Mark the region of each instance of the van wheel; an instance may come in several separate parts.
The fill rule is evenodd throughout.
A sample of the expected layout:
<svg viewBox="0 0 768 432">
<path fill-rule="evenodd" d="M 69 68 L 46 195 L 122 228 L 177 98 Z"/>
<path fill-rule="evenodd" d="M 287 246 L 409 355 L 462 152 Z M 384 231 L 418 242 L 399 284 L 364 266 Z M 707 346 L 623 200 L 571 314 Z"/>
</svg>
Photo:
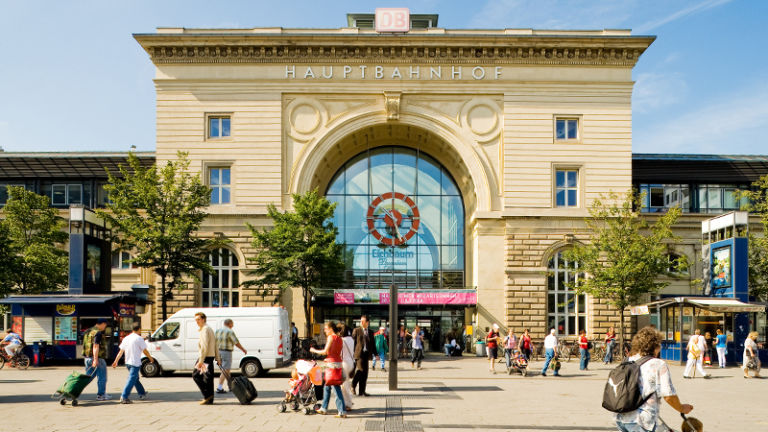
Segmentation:
<svg viewBox="0 0 768 432">
<path fill-rule="evenodd" d="M 258 360 L 254 359 L 248 359 L 243 362 L 241 366 L 242 373 L 249 378 L 254 378 L 258 376 L 263 376 L 264 372 L 265 372 L 261 364 Z"/>
<path fill-rule="evenodd" d="M 148 378 L 160 376 L 163 372 L 161 367 L 157 363 L 157 361 L 153 362 L 145 361 L 142 364 L 140 371 L 143 376 Z"/>
</svg>

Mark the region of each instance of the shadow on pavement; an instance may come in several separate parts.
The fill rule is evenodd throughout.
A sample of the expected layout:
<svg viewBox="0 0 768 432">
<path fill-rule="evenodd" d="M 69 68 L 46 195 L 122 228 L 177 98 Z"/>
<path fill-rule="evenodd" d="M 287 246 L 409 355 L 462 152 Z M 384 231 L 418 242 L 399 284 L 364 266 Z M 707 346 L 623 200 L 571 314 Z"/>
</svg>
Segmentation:
<svg viewBox="0 0 768 432">
<path fill-rule="evenodd" d="M 453 424 L 423 424 L 423 429 L 459 429 L 464 430 L 473 429 L 492 430 L 490 429 L 507 430 L 525 430 L 548 431 L 615 431 L 617 427 L 583 426 L 556 426 L 524 425 L 512 425 L 508 424 L 504 425 L 493 425 Z"/>
<path fill-rule="evenodd" d="M 177 392 L 154 392 L 149 390 L 149 399 L 145 401 L 138 401 L 135 392 L 131 397 L 135 403 L 143 404 L 148 403 L 171 402 L 195 402 L 200 401 L 202 397 L 199 391 Z M 0 404 L 17 403 L 44 402 L 56 402 L 58 398 L 52 398 L 51 395 L 41 394 L 20 394 L 22 395 L 0 396 Z M 259 391 L 257 399 L 253 401 L 251 405 L 264 405 L 277 404 L 278 401 L 273 399 L 281 399 L 285 394 L 280 391 Z M 113 399 L 109 401 L 95 401 L 96 395 L 87 393 L 81 396 L 78 400 L 80 406 L 97 405 L 115 403 L 119 401 L 119 393 L 112 395 Z M 215 399 L 215 404 L 240 404 L 235 397 L 229 393 L 223 396 L 219 395 Z"/>
</svg>

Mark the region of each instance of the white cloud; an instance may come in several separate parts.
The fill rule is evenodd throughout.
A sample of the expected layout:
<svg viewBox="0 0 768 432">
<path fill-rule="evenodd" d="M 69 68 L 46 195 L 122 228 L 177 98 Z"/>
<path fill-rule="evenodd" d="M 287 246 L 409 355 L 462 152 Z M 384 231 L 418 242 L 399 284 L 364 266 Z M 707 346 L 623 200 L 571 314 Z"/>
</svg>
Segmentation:
<svg viewBox="0 0 768 432">
<path fill-rule="evenodd" d="M 682 73 L 640 73 L 637 77 L 633 92 L 633 111 L 641 113 L 647 112 L 653 109 L 678 103 L 684 98 L 687 92 L 687 84 Z"/>
<path fill-rule="evenodd" d="M 710 9 L 733 1 L 734 0 L 705 0 L 705 1 L 698 3 L 673 13 L 664 17 L 647 22 L 638 26 L 634 30 L 635 33 L 643 33 L 647 32 L 684 17 Z"/>
<path fill-rule="evenodd" d="M 751 88 L 727 95 L 718 100 L 711 101 L 697 109 L 677 116 L 662 120 L 656 124 L 644 124 L 641 130 L 636 130 L 633 147 L 636 152 L 695 153 L 753 153 L 764 154 L 768 153 L 768 148 L 763 138 L 764 132 L 768 127 L 768 86 L 761 84 Z"/>
</svg>

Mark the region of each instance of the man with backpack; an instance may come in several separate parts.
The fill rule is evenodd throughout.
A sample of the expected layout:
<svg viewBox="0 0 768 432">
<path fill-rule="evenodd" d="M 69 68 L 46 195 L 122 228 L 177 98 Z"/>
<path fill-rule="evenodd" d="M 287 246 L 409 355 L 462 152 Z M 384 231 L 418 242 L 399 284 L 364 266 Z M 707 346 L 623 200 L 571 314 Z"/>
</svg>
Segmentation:
<svg viewBox="0 0 768 432">
<path fill-rule="evenodd" d="M 93 375 L 95 370 L 97 381 L 97 401 L 103 401 L 112 399 L 110 395 L 106 393 L 107 373 L 106 359 L 108 358 L 108 346 L 107 339 L 104 334 L 108 321 L 106 318 L 99 318 L 96 324 L 84 333 L 83 342 L 83 354 L 85 366 L 85 373 L 88 375 Z"/>
<path fill-rule="evenodd" d="M 688 356 L 686 366 L 683 377 L 687 379 L 692 378 L 691 373 L 695 367 L 705 379 L 710 377 L 710 375 L 705 373 L 703 366 L 703 356 L 706 349 L 706 343 L 705 338 L 701 336 L 699 329 L 696 329 L 694 335 L 692 335 L 688 343 L 687 348 Z"/>
<path fill-rule="evenodd" d="M 632 355 L 610 372 L 608 381 L 605 386 L 602 407 L 615 413 L 614 419 L 619 430 L 623 432 L 640 432 L 657 430 L 662 397 L 674 410 L 686 415 L 693 409 L 692 405 L 681 403 L 672 384 L 671 375 L 667 363 L 658 358 L 661 348 L 661 336 L 654 328 L 644 327 L 632 339 Z"/>
</svg>

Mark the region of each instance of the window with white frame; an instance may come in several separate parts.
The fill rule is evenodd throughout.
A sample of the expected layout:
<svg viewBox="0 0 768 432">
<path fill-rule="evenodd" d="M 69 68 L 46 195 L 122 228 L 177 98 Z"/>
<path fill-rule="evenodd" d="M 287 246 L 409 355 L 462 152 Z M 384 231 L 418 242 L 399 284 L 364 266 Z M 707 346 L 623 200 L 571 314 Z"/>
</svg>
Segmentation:
<svg viewBox="0 0 768 432">
<path fill-rule="evenodd" d="M 579 122 L 578 118 L 555 118 L 555 136 L 557 140 L 574 140 L 578 139 Z"/>
<path fill-rule="evenodd" d="M 131 256 L 129 252 L 119 250 L 115 250 L 112 254 L 112 269 L 131 269 L 135 267 L 131 261 L 130 263 Z"/>
<path fill-rule="evenodd" d="M 213 167 L 208 170 L 209 187 L 211 188 L 211 205 L 224 204 L 230 203 L 231 197 L 231 193 L 230 189 L 231 185 L 231 167 Z"/>
<path fill-rule="evenodd" d="M 204 273 L 202 280 L 202 307 L 235 307 L 239 306 L 239 263 L 237 257 L 231 250 L 224 248 L 219 248 L 210 252 L 208 257 L 209 263 L 214 269 L 214 273 Z"/>
<path fill-rule="evenodd" d="M 578 197 L 579 193 L 578 189 L 579 179 L 579 169 L 555 169 L 555 203 L 556 207 L 578 207 Z"/>
<path fill-rule="evenodd" d="M 579 271 L 578 263 L 567 260 L 563 255 L 563 250 L 553 256 L 549 262 L 548 269 L 547 329 L 555 327 L 560 335 L 577 335 L 581 329 L 586 330 L 586 295 L 578 294 L 567 284 L 578 283 L 584 276 Z"/>
<path fill-rule="evenodd" d="M 216 139 L 217 138 L 226 138 L 231 136 L 231 117 L 228 115 L 213 115 L 208 117 L 208 138 Z"/>
<path fill-rule="evenodd" d="M 51 184 L 51 204 L 55 206 L 64 206 L 74 204 L 83 204 L 83 184 Z"/>
</svg>

